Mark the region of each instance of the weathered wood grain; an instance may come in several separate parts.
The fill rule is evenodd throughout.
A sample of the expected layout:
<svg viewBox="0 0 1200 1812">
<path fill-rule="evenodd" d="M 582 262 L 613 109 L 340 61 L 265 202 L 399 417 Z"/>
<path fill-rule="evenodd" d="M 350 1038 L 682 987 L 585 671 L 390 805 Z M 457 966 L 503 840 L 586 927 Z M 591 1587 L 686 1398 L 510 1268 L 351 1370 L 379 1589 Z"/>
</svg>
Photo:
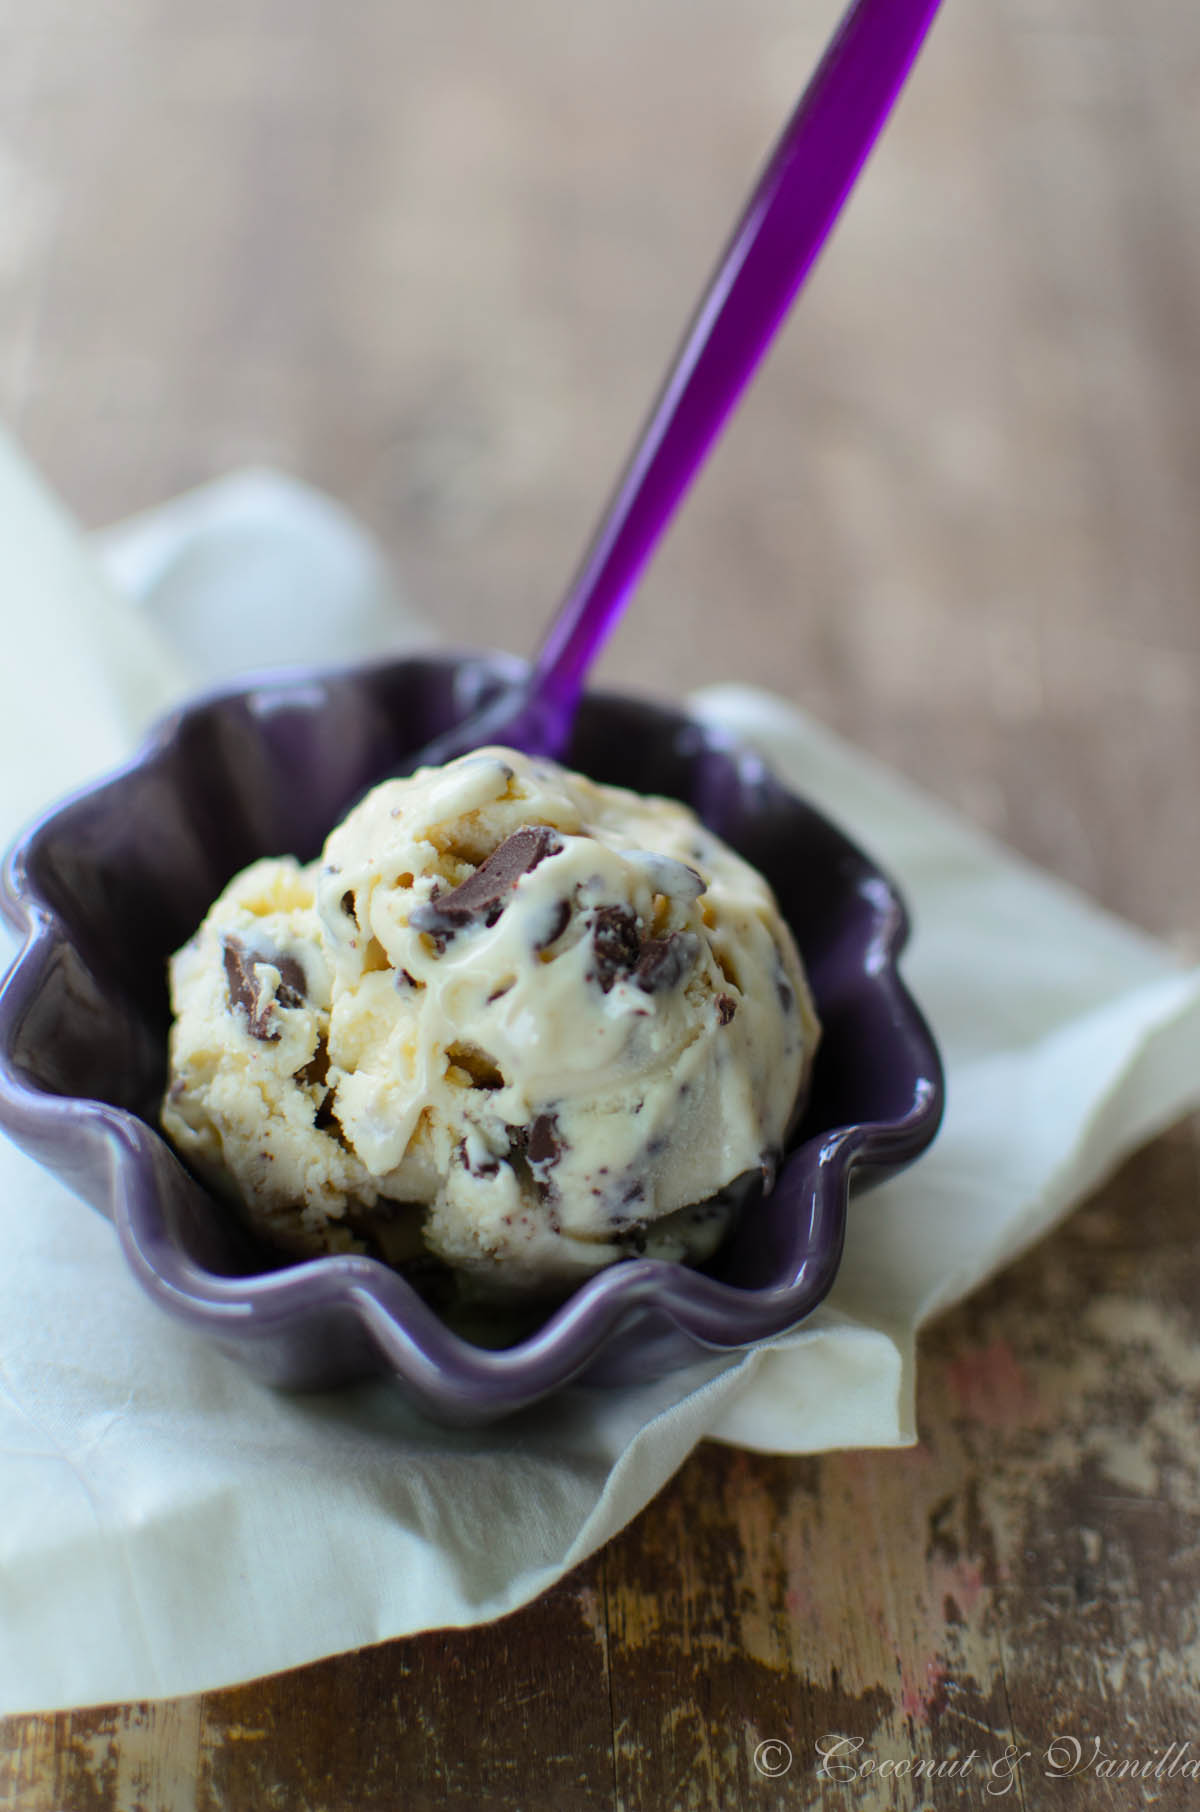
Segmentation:
<svg viewBox="0 0 1200 1812">
<path fill-rule="evenodd" d="M 668 0 L 589 7 L 294 0 L 113 0 L 103 8 L 0 0 L 0 408 L 82 518 L 99 524 L 243 462 L 269 461 L 326 487 L 369 521 L 450 640 L 529 647 L 571 566 L 727 221 L 835 14 L 834 0 Z M 618 1541 L 538 1604 L 487 1630 L 431 1634 L 205 1698 L 8 1721 L 0 1743 L 0 1806 L 12 1812 L 194 1812 L 405 1807 L 662 1809 L 1192 1806 L 1200 1786 L 1170 1766 L 1170 1745 L 1200 1740 L 1197 1125 L 1186 1125 L 1142 1154 L 1067 1225 L 923 1340 L 917 1449 L 791 1461 L 704 1448 Z M 725 677 L 760 680 L 802 703 L 1067 879 L 1186 950 L 1200 952 L 1200 610 L 1200 11 L 1185 0 L 949 0 L 915 84 L 810 293 L 681 520 L 604 666 L 608 679 L 666 693 Z M 822 1783 L 815 1745 L 841 1733 L 884 1775 Z M 1045 1779 L 1056 1736 L 1127 1771 Z M 1011 1747 L 1023 1758 L 1007 1795 L 987 1795 L 987 1769 Z M 753 1766 L 759 1743 L 787 1743 L 792 1765 L 772 1779 Z M 941 1779 L 894 1773 L 924 1761 Z"/>
<path fill-rule="evenodd" d="M 1200 1264 L 1194 1236 L 1199 1125 L 1189 1123 L 1141 1154 L 1064 1229 L 932 1329 L 922 1344 L 918 1448 L 794 1461 L 704 1446 L 627 1532 L 540 1602 L 486 1630 L 429 1634 L 199 1699 L 8 1721 L 0 1805 L 35 1812 L 59 1807 L 204 1812 L 263 1805 L 289 1812 L 404 1806 L 569 1812 L 578 1809 L 805 1807 L 821 1803 L 909 1808 L 980 1803 L 1017 1751 L 1010 1805 L 1129 1807 L 1151 1788 L 1167 1812 L 1195 1804 L 1194 1777 L 1132 1781 L 1128 1770 L 1200 1755 L 1200 1542 Z M 841 1736 L 860 1746 L 832 1753 L 828 1767 L 922 1765 L 923 1777 L 821 1783 L 821 1751 Z M 789 1745 L 792 1765 L 774 1781 L 755 1773 L 754 1752 L 771 1740 Z M 1056 1780 L 1074 1738 L 1088 1766 Z"/>
</svg>

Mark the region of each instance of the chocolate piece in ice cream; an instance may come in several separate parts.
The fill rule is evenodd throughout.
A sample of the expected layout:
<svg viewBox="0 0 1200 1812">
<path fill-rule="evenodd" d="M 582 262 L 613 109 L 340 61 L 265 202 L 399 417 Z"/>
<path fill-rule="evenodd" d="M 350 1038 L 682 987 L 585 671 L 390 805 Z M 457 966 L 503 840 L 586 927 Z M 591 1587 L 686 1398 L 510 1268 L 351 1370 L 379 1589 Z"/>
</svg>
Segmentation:
<svg viewBox="0 0 1200 1812">
<path fill-rule="evenodd" d="M 635 915 L 622 906 L 601 907 L 595 914 L 592 927 L 592 941 L 595 958 L 595 975 L 606 994 L 620 977 L 633 969 L 638 960 L 641 949 Z"/>
<path fill-rule="evenodd" d="M 700 954 L 699 940 L 692 933 L 675 931 L 664 938 L 646 940 L 641 946 L 633 972 L 637 985 L 646 993 L 658 993 L 678 986 Z"/>
<path fill-rule="evenodd" d="M 231 1007 L 240 1008 L 245 1014 L 250 1035 L 264 1042 L 273 1042 L 280 1036 L 274 1025 L 272 1009 L 276 1002 L 283 1007 L 299 1006 L 303 1000 L 306 984 L 304 973 L 299 963 L 292 957 L 250 953 L 239 939 L 228 935 L 223 941 L 223 962 Z M 279 975 L 277 983 L 272 990 L 270 979 L 272 969 Z"/>
<path fill-rule="evenodd" d="M 438 895 L 409 915 L 411 924 L 434 935 L 449 936 L 474 922 L 492 925 L 499 916 L 523 875 L 532 871 L 547 855 L 555 853 L 561 846 L 561 839 L 547 827 L 526 826 L 513 833 L 463 882 L 448 895 Z"/>
</svg>

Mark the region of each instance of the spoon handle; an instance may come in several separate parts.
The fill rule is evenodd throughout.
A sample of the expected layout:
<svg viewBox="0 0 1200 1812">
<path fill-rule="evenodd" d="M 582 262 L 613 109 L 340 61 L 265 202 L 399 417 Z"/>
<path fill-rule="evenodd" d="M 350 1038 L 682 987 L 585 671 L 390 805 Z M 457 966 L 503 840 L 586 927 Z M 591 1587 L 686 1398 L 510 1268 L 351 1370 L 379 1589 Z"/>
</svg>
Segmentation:
<svg viewBox="0 0 1200 1812">
<path fill-rule="evenodd" d="M 815 261 L 901 89 L 940 0 L 853 0 L 764 169 L 704 295 L 602 522 L 536 657 L 532 688 L 547 745 L 564 741 L 586 673 L 618 619 L 632 587 Z"/>
</svg>

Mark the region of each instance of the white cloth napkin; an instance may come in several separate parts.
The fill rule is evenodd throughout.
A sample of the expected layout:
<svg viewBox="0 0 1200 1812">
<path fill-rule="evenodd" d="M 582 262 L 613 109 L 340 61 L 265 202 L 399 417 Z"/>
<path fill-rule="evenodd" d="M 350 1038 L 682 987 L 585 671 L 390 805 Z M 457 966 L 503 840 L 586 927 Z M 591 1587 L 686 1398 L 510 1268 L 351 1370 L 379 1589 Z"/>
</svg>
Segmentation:
<svg viewBox="0 0 1200 1812">
<path fill-rule="evenodd" d="M 419 1629 L 488 1620 L 534 1597 L 628 1522 L 705 1436 L 784 1454 L 912 1442 L 915 1330 L 1040 1235 L 1132 1148 L 1200 1100 L 1200 973 L 1013 857 L 777 699 L 724 686 L 695 701 L 703 713 L 755 740 L 783 774 L 843 822 L 905 888 L 917 926 L 904 968 L 941 1041 L 949 1080 L 947 1121 L 933 1150 L 910 1172 L 852 1206 L 845 1260 L 831 1299 L 798 1331 L 746 1356 L 715 1358 L 662 1382 L 622 1391 L 579 1388 L 486 1432 L 445 1432 L 418 1418 L 386 1381 L 313 1398 L 274 1394 L 152 1308 L 127 1274 L 108 1225 L 12 1148 L 0 1141 L 0 1504 L 0 1712 L 179 1694 L 227 1684 Z M 419 632 L 366 539 L 330 502 L 270 474 L 229 480 L 99 539 L 114 587 L 15 454 L 0 442 L 0 629 L 7 658 L 0 683 L 0 839 L 50 797 L 120 759 L 148 719 L 196 680 L 280 653 L 319 659 L 403 647 Z"/>
</svg>

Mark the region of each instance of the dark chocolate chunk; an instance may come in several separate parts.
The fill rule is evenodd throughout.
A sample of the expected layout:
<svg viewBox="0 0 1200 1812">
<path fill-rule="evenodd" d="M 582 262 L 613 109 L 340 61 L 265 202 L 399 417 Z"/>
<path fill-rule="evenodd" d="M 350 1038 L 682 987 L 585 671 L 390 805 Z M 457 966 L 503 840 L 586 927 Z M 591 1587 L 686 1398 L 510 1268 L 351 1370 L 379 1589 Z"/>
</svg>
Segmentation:
<svg viewBox="0 0 1200 1812">
<path fill-rule="evenodd" d="M 463 883 L 446 895 L 439 896 L 413 910 L 409 922 L 417 929 L 442 940 L 475 923 L 493 924 L 504 909 L 520 878 L 563 846 L 558 833 L 546 826 L 525 826 L 510 835 Z"/>
<path fill-rule="evenodd" d="M 307 992 L 307 978 L 300 964 L 295 958 L 284 955 L 258 959 L 268 961 L 279 970 L 281 980 L 275 997 L 279 1005 L 288 1008 L 293 1008 L 304 1004 Z"/>
<path fill-rule="evenodd" d="M 549 931 L 534 947 L 540 951 L 546 949 L 558 940 L 566 929 L 571 917 L 571 904 L 566 900 L 557 902 L 552 926 Z"/>
<path fill-rule="evenodd" d="M 699 942 L 693 934 L 685 932 L 670 932 L 666 938 L 648 940 L 642 945 L 634 970 L 634 979 L 639 987 L 647 993 L 665 992 L 677 987 L 693 966 L 699 954 Z"/>
<path fill-rule="evenodd" d="M 562 1156 L 563 1145 L 558 1132 L 557 1122 L 554 1115 L 545 1113 L 537 1116 L 529 1126 L 525 1144 L 526 1155 L 531 1165 L 551 1166 Z"/>
<path fill-rule="evenodd" d="M 259 998 L 253 968 L 244 966 L 240 954 L 225 945 L 224 962 L 227 979 L 230 1010 L 242 1009 L 250 1035 L 262 1041 L 274 1041 L 280 1034 L 270 1026 L 269 1006 L 264 1014 L 259 1013 Z"/>
<path fill-rule="evenodd" d="M 556 1118 L 553 1113 L 538 1114 L 528 1126 L 509 1127 L 509 1161 L 519 1177 L 527 1175 L 543 1203 L 549 1203 L 558 1191 L 549 1173 L 562 1156 L 565 1144 L 559 1132 Z"/>
<path fill-rule="evenodd" d="M 299 962 L 291 956 L 249 952 L 239 939 L 228 935 L 223 941 L 223 957 L 231 1008 L 239 1007 L 245 1012 L 249 1034 L 261 1042 L 275 1042 L 280 1035 L 273 1023 L 273 1004 L 288 1008 L 302 1005 L 306 996 L 307 980 Z M 279 971 L 280 981 L 273 1001 L 263 999 L 263 990 L 256 973 L 257 964 L 270 964 Z"/>
<path fill-rule="evenodd" d="M 594 915 L 592 938 L 596 961 L 596 976 L 603 991 L 607 993 L 619 978 L 633 969 L 638 960 L 641 948 L 635 915 L 623 906 L 611 905 L 599 908 Z"/>
<path fill-rule="evenodd" d="M 695 963 L 700 951 L 699 940 L 690 932 L 672 931 L 663 938 L 641 940 L 636 916 L 624 906 L 610 905 L 599 908 L 594 915 L 592 937 L 596 960 L 595 976 L 604 992 L 608 992 L 618 979 L 628 974 L 645 993 L 655 994 L 677 987 Z"/>
<path fill-rule="evenodd" d="M 723 993 L 716 997 L 716 1003 L 719 1021 L 722 1025 L 729 1024 L 736 1011 L 736 1003 L 730 995 Z"/>
</svg>

